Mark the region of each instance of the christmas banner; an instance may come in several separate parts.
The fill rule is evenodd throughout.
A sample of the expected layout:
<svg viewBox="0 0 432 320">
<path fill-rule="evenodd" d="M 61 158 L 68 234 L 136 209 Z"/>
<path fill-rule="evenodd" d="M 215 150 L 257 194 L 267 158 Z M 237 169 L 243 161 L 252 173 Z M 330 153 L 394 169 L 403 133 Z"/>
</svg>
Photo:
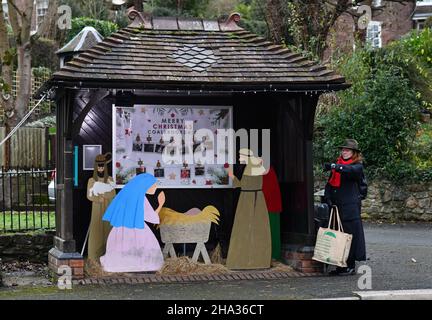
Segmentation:
<svg viewBox="0 0 432 320">
<path fill-rule="evenodd" d="M 228 155 L 228 144 L 222 143 L 218 146 L 217 139 L 218 129 L 228 130 L 232 128 L 232 106 L 190 106 L 168 105 L 135 105 L 131 107 L 113 106 L 113 171 L 117 187 L 122 187 L 135 175 L 146 172 L 154 175 L 158 181 L 159 187 L 174 188 L 226 188 L 232 185 L 226 171 L 227 164 L 219 159 L 221 155 Z M 202 161 L 192 156 L 195 152 L 206 156 L 207 161 Z M 209 157 L 213 158 L 212 161 L 208 161 Z M 171 161 L 166 159 L 176 159 Z"/>
</svg>

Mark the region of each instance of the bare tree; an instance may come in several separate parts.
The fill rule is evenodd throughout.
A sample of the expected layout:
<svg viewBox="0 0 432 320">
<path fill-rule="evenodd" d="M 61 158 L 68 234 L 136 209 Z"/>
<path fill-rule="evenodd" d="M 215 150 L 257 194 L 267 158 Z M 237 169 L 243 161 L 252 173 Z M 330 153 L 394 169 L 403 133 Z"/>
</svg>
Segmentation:
<svg viewBox="0 0 432 320">
<path fill-rule="evenodd" d="M 59 5 L 58 0 L 49 0 L 48 11 L 38 28 L 37 36 L 48 39 L 55 40 L 58 34 L 59 28 L 57 28 L 57 15 L 58 7 Z"/>
<path fill-rule="evenodd" d="M 267 5 L 265 9 L 265 18 L 269 29 L 269 33 L 272 38 L 272 40 L 278 43 L 286 42 L 284 34 L 288 31 L 285 24 L 284 12 L 286 8 L 286 4 L 279 0 L 268 0 Z M 260 4 L 262 11 L 262 4 Z"/>
<path fill-rule="evenodd" d="M 40 28 L 33 36 L 31 33 L 32 26 L 35 22 L 33 20 L 34 0 L 25 0 L 18 6 L 14 0 L 7 0 L 9 21 L 12 31 L 12 35 L 13 41 L 9 42 L 9 36 L 7 30 L 7 22 L 4 16 L 3 7 L 0 5 L 0 55 L 2 76 L 4 83 L 0 97 L 0 107 L 4 109 L 5 119 L 4 124 L 6 128 L 6 134 L 23 118 L 28 109 L 31 95 L 31 78 L 32 74 L 31 65 L 31 50 L 35 39 L 39 37 L 41 32 L 46 32 L 47 28 Z M 14 67 L 13 56 L 16 50 L 17 70 L 17 87 L 16 98 L 12 94 Z M 6 167 L 9 167 L 10 147 L 9 143 L 6 143 L 5 162 Z M 44 19 L 52 19 L 56 16 L 57 11 L 49 10 Z M 50 0 L 49 6 L 55 4 L 58 0 Z M 15 48 L 11 46 L 11 42 L 15 44 Z"/>
<path fill-rule="evenodd" d="M 380 11 L 384 8 L 377 8 L 372 5 L 372 0 L 359 1 L 345 0 L 267 0 L 265 9 L 266 19 L 269 27 L 269 31 L 275 41 L 293 43 L 300 46 L 306 50 L 314 53 L 317 57 L 322 58 L 327 45 L 327 39 L 338 18 L 344 14 L 348 14 L 353 17 L 356 27 L 359 18 L 364 14 L 357 12 L 357 6 L 364 5 L 370 6 L 373 11 Z M 398 3 L 403 4 L 414 3 L 414 0 L 388 0 L 383 2 L 384 6 L 390 3 Z M 364 39 L 365 33 L 363 30 L 356 28 L 356 35 Z M 292 39 L 287 39 L 287 30 L 289 35 Z"/>
</svg>

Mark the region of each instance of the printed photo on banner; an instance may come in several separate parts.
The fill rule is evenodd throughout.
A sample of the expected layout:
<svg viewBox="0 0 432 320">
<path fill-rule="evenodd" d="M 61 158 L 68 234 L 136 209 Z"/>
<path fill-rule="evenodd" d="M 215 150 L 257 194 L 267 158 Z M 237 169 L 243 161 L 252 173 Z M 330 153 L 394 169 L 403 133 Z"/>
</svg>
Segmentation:
<svg viewBox="0 0 432 320">
<path fill-rule="evenodd" d="M 218 143 L 217 139 L 218 131 L 232 129 L 232 106 L 194 106 L 172 105 L 145 105 L 137 104 L 132 107 L 125 107 L 118 105 L 113 105 L 113 169 L 116 186 L 121 188 L 131 179 L 141 173 L 148 173 L 153 174 L 159 187 L 174 188 L 220 188 L 233 187 L 224 167 L 228 163 L 229 143 Z"/>
</svg>

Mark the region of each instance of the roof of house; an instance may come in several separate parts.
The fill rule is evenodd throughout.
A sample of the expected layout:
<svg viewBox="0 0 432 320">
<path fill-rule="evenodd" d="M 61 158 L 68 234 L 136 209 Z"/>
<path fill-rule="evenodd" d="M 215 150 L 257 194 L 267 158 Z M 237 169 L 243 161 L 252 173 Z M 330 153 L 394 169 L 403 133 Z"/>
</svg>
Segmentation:
<svg viewBox="0 0 432 320">
<path fill-rule="evenodd" d="M 99 43 L 103 41 L 103 36 L 94 28 L 89 26 L 84 28 L 73 38 L 64 46 L 55 53 L 60 54 L 58 55 L 74 52 L 76 53 L 85 51 L 93 47 Z"/>
<path fill-rule="evenodd" d="M 53 75 L 50 83 L 73 82 L 123 83 L 134 84 L 181 84 L 193 87 L 211 85 L 226 87 L 242 84 L 261 86 L 272 84 L 286 86 L 307 84 L 346 85 L 344 78 L 320 64 L 309 60 L 301 54 L 292 51 L 280 45 L 276 45 L 239 27 L 237 23 L 241 17 L 237 14 L 233 14 L 224 22 L 196 19 L 168 18 L 156 18 L 132 10 L 128 15 L 133 21 L 129 26 L 113 34 L 75 58 Z"/>
<path fill-rule="evenodd" d="M 413 17 L 414 19 L 419 18 L 426 18 L 432 16 L 432 4 L 425 4 L 423 5 L 417 5 L 414 12 Z"/>
</svg>

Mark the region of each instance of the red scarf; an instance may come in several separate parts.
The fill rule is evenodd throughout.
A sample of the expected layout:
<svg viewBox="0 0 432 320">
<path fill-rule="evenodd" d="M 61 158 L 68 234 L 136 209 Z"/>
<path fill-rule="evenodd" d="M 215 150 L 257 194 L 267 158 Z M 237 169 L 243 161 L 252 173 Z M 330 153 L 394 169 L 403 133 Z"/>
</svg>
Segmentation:
<svg viewBox="0 0 432 320">
<path fill-rule="evenodd" d="M 341 184 L 341 174 L 334 169 L 332 169 L 332 174 L 329 180 L 329 184 L 334 187 L 339 188 Z M 351 159 L 345 160 L 341 157 L 340 156 L 337 160 L 336 164 L 340 164 L 347 165 L 353 163 L 352 157 Z"/>
</svg>

